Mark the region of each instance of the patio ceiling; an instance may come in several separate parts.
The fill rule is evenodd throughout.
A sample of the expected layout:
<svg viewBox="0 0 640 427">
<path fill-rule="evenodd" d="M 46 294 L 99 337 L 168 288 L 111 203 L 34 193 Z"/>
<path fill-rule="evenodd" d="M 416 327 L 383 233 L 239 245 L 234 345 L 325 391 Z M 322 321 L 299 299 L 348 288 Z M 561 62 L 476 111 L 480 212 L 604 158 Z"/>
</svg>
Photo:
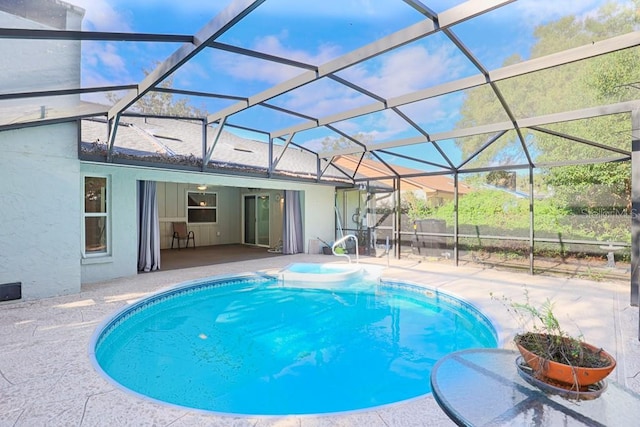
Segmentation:
<svg viewBox="0 0 640 427">
<path fill-rule="evenodd" d="M 100 116 L 109 121 L 108 150 L 112 154 L 122 116 L 140 112 L 142 103 L 152 95 L 170 94 L 196 108 L 178 117 L 195 117 L 208 124 L 210 137 L 203 151 L 204 164 L 213 157 L 221 129 L 269 145 L 269 172 L 276 170 L 283 151 L 298 149 L 314 155 L 318 163 L 318 179 L 331 168 L 340 156 L 369 157 L 387 166 L 383 178 L 400 177 L 409 166 L 409 175 L 450 173 L 541 166 L 528 138 L 543 134 L 571 144 L 583 144 L 603 150 L 599 159 L 573 159 L 567 163 L 629 160 L 631 155 L 631 131 L 620 131 L 620 144 L 611 145 L 554 129 L 554 124 L 572 122 L 578 125 L 608 115 L 628 116 L 639 104 L 635 81 L 619 81 L 630 90 L 614 99 L 579 99 L 570 106 L 537 108 L 522 104 L 511 88 L 518 85 L 546 86 L 549 70 L 570 70 L 623 50 L 638 50 L 640 32 L 607 28 L 607 37 L 586 42 L 579 37 L 563 39 L 556 50 L 538 54 L 534 49 L 536 27 L 565 19 L 596 19 L 603 1 L 564 2 L 535 0 L 501 1 L 330 0 L 309 3 L 295 0 L 238 0 L 231 2 L 184 2 L 175 10 L 166 2 L 125 2 L 34 0 L 0 4 L 0 51 L 8 61 L 0 87 L 0 130 Z M 486 107 L 498 111 L 481 122 L 461 121 L 463 102 L 472 91 L 486 91 Z M 507 162 L 476 163 L 474 158 L 492 144 L 508 137 L 519 154 Z M 472 138 L 484 141 L 464 157 L 460 146 Z M 60 60 L 76 49 L 79 57 L 67 63 Z M 55 67 L 67 67 L 69 72 L 55 74 Z M 38 56 L 20 53 L 37 51 L 43 45 Z"/>
</svg>

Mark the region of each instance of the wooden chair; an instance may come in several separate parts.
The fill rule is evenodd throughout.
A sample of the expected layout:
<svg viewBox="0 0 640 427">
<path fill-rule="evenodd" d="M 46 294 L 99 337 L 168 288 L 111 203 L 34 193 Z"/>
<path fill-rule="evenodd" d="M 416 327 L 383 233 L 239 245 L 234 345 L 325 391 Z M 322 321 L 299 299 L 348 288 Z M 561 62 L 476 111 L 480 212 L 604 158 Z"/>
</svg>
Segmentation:
<svg viewBox="0 0 640 427">
<path fill-rule="evenodd" d="M 193 243 L 193 247 L 195 250 L 195 238 L 193 230 L 187 231 L 187 222 L 173 222 L 172 225 L 173 233 L 172 240 L 171 249 L 173 249 L 175 240 L 179 241 L 178 242 L 178 249 L 181 249 L 180 242 L 181 240 L 185 240 L 186 242 L 185 248 L 188 248 L 190 239 Z"/>
</svg>

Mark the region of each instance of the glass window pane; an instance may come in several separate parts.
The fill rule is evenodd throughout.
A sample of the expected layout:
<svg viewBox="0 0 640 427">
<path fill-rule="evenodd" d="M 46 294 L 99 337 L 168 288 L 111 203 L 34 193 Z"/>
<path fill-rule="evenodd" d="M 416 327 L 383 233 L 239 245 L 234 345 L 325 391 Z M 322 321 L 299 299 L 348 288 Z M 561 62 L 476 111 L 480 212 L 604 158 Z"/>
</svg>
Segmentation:
<svg viewBox="0 0 640 427">
<path fill-rule="evenodd" d="M 188 223 L 213 223 L 217 222 L 217 209 L 199 209 L 196 208 L 188 210 Z"/>
<path fill-rule="evenodd" d="M 257 217 L 258 225 L 258 245 L 269 245 L 270 239 L 270 233 L 269 224 L 270 216 L 269 214 L 270 200 L 269 196 L 260 196 L 258 199 L 258 213 Z"/>
<path fill-rule="evenodd" d="M 107 191 L 106 187 L 107 183 L 107 179 L 103 177 L 85 177 L 85 213 L 107 213 Z"/>
<path fill-rule="evenodd" d="M 93 253 L 106 252 L 106 217 L 87 217 L 85 220 L 85 249 L 86 253 Z"/>
<path fill-rule="evenodd" d="M 217 193 L 188 193 L 188 206 L 192 206 L 197 207 L 195 206 L 206 207 L 217 207 Z"/>
</svg>

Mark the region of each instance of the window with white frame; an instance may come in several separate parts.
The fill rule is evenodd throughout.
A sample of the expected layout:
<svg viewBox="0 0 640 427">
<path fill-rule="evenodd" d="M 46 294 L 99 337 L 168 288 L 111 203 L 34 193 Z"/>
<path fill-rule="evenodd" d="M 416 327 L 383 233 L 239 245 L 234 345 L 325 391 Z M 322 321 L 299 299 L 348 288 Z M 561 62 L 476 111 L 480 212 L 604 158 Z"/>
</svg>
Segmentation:
<svg viewBox="0 0 640 427">
<path fill-rule="evenodd" d="M 84 203 L 83 217 L 84 221 L 84 251 L 85 255 L 103 255 L 108 253 L 108 234 L 109 212 L 107 200 L 108 182 L 108 177 L 85 176 L 83 185 Z"/>
<path fill-rule="evenodd" d="M 217 193 L 211 192 L 187 192 L 187 218 L 189 223 L 217 223 Z"/>
</svg>

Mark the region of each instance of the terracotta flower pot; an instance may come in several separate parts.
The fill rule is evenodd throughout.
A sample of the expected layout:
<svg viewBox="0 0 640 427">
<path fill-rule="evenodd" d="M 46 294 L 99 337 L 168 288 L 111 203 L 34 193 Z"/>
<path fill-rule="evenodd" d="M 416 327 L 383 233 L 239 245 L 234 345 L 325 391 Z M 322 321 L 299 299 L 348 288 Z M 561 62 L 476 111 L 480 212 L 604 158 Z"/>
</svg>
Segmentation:
<svg viewBox="0 0 640 427">
<path fill-rule="evenodd" d="M 533 353 L 525 348 L 516 340 L 516 345 L 524 360 L 541 380 L 550 379 L 565 384 L 574 388 L 583 388 L 596 383 L 602 380 L 612 372 L 616 365 L 616 360 L 609 354 L 601 349 L 586 343 L 580 343 L 586 350 L 598 354 L 603 358 L 609 360 L 609 366 L 594 368 L 575 366 L 548 360 Z"/>
</svg>

